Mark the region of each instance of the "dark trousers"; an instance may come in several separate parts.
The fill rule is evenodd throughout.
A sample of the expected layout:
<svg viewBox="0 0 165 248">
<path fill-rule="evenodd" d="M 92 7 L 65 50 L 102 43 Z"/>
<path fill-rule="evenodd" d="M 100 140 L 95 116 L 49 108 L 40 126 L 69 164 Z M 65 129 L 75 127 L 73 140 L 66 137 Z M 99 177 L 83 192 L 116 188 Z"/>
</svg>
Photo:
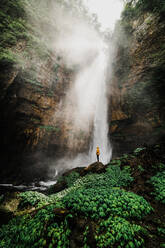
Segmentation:
<svg viewBox="0 0 165 248">
<path fill-rule="evenodd" d="M 97 162 L 99 162 L 99 155 L 97 155 Z"/>
</svg>

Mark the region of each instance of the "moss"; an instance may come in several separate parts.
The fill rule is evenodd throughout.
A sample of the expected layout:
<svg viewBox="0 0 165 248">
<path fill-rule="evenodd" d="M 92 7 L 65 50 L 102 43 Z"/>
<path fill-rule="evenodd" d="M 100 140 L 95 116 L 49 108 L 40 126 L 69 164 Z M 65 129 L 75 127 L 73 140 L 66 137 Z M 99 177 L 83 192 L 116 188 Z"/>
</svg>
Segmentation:
<svg viewBox="0 0 165 248">
<path fill-rule="evenodd" d="M 56 132 L 56 133 L 60 132 L 61 128 L 60 130 L 60 127 L 50 126 L 47 125 L 47 126 L 40 125 L 39 127 L 42 129 L 44 129 L 48 132 Z"/>
<path fill-rule="evenodd" d="M 25 21 L 23 18 L 23 17 L 25 14 L 22 2 L 19 0 L 13 1 L 15 2 L 9 1 L 10 0 L 4 1 L 2 0 L 0 14 L 1 31 L 0 38 L 1 42 L 1 46 L 5 48 L 6 47 L 15 45 L 17 43 L 18 39 L 22 39 L 26 37 L 26 26 Z"/>
</svg>

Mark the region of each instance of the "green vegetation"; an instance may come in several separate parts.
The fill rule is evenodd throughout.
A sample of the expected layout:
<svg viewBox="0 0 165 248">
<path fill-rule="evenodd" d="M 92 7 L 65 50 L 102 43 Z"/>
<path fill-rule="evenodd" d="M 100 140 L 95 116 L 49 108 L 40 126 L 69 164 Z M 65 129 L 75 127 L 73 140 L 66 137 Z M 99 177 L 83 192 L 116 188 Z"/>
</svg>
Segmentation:
<svg viewBox="0 0 165 248">
<path fill-rule="evenodd" d="M 134 151 L 135 154 L 137 154 L 142 151 L 146 149 L 145 147 L 141 148 L 136 148 Z"/>
<path fill-rule="evenodd" d="M 75 172 L 70 173 L 67 177 L 66 175 L 65 180 L 66 182 L 68 187 L 71 187 L 76 181 L 80 176 L 79 173 Z"/>
<path fill-rule="evenodd" d="M 26 82 L 36 86 L 40 88 L 43 88 L 43 85 L 39 82 L 34 79 L 27 79 L 27 80 L 24 78 L 26 81 Z"/>
<path fill-rule="evenodd" d="M 138 165 L 138 168 L 140 172 L 144 172 L 145 171 L 143 167 L 140 165 Z"/>
<path fill-rule="evenodd" d="M 146 234 L 146 230 L 140 226 L 135 224 L 132 224 L 126 220 L 120 217 L 116 216 L 114 217 L 110 217 L 106 220 L 100 222 L 100 225 L 97 231 L 96 239 L 97 241 L 97 247 L 122 247 L 131 248 L 140 247 L 144 247 L 144 239 L 139 235 L 143 234 L 141 233 Z"/>
<path fill-rule="evenodd" d="M 17 61 L 17 57 L 11 50 L 7 49 L 0 48 L 0 64 L 2 64 L 2 66 L 9 65 L 7 66 L 12 66 L 14 62 L 15 64 Z"/>
<path fill-rule="evenodd" d="M 19 196 L 21 199 L 19 205 L 19 209 L 24 209 L 30 207 L 40 208 L 47 205 L 54 203 L 56 204 L 56 207 L 64 207 L 64 205 L 60 199 L 60 198 L 61 197 L 56 194 L 52 194 L 49 196 L 45 196 L 47 195 L 34 191 L 29 191 L 21 193 L 20 192 Z"/>
<path fill-rule="evenodd" d="M 73 172 L 68 175 L 63 177 L 59 180 L 66 180 L 68 188 L 58 193 L 47 196 L 41 193 L 29 191 L 18 194 L 20 202 L 16 213 L 17 217 L 11 219 L 7 225 L 3 225 L 0 229 L 0 247 L 5 248 L 13 247 L 14 248 L 20 247 L 24 248 L 31 247 L 55 247 L 64 248 L 70 246 L 70 240 L 72 236 L 72 229 L 76 220 L 81 216 L 88 224 L 82 227 L 81 237 L 83 234 L 82 242 L 83 248 L 90 248 L 89 240 L 91 235 L 91 230 L 97 247 L 118 247 L 120 243 L 120 247 L 144 247 L 144 238 L 147 234 L 146 229 L 135 223 L 135 221 L 139 222 L 147 215 L 153 211 L 152 207 L 143 197 L 127 191 L 120 187 L 128 186 L 133 179 L 130 174 L 130 167 L 126 166 L 120 170 L 120 164 L 130 158 L 126 153 L 119 159 L 112 160 L 111 164 L 107 167 L 106 172 L 100 174 L 92 173 L 82 177 L 77 172 Z"/>
<path fill-rule="evenodd" d="M 162 17 L 165 12 L 165 4 L 164 0 L 138 0 L 135 4 L 135 0 L 130 0 L 132 1 L 128 1 L 122 14 L 122 18 L 128 21 L 130 21 L 134 19 L 142 14 L 147 12 L 154 13 L 159 13 L 160 17 L 161 15 Z"/>
<path fill-rule="evenodd" d="M 19 195 L 21 198 L 20 205 L 19 203 L 19 208 L 25 208 L 29 206 L 32 206 L 43 205 L 47 203 L 49 198 L 43 194 L 38 192 L 31 191 L 27 191 L 27 192 L 20 193 Z"/>
<path fill-rule="evenodd" d="M 12 46 L 10 45 L 15 45 L 18 40 L 26 37 L 26 29 L 25 22 L 23 19 L 23 17 L 25 14 L 22 3 L 20 0 L 17 0 L 13 2 L 11 1 L 6 1 L 2 0 L 1 2 L 0 19 L 0 24 L 1 32 L 0 36 L 1 46 L 5 48 L 7 46 L 5 45 Z"/>
<path fill-rule="evenodd" d="M 7 64 L 8 66 L 13 64 L 18 61 L 16 60 L 18 59 L 14 51 L 10 49 L 12 47 L 17 44 L 19 40 L 22 40 L 27 38 L 26 26 L 26 22 L 24 18 L 25 14 L 23 7 L 22 1 L 18 0 L 14 1 L 6 1 L 2 0 L 1 2 L 0 17 L 0 27 L 1 31 L 0 36 L 0 47 L 1 45 L 0 52 L 0 62 L 1 66 L 3 66 Z"/>
<path fill-rule="evenodd" d="M 155 192 L 153 194 L 155 195 L 155 199 L 165 204 L 165 171 L 161 172 L 159 172 L 154 176 L 150 179 L 150 183 L 154 186 Z"/>
<path fill-rule="evenodd" d="M 75 189 L 82 187 L 85 189 L 96 188 L 97 190 L 97 187 L 105 188 L 125 186 L 129 185 L 133 180 L 133 179 L 130 174 L 130 169 L 127 167 L 125 167 L 122 171 L 119 166 L 120 165 L 109 165 L 105 173 L 97 174 L 89 174 L 84 177 L 79 178 L 73 185 L 74 185 Z M 121 160 L 117 160 L 114 162 L 119 161 Z"/>
<path fill-rule="evenodd" d="M 74 211 L 83 213 L 87 216 L 89 216 L 94 219 L 105 218 L 110 215 L 115 216 L 119 216 L 127 218 L 134 217 L 138 219 L 142 219 L 146 215 L 150 213 L 152 209 L 151 207 L 144 198 L 137 195 L 131 192 L 127 192 L 124 190 L 117 188 L 106 188 L 102 187 L 86 188 L 82 187 L 75 190 L 71 190 L 68 194 L 64 196 L 62 200 L 66 206 L 66 207 L 70 209 L 74 212 Z"/>
<path fill-rule="evenodd" d="M 165 12 L 165 4 L 164 0 L 138 0 L 136 6 L 135 5 L 136 13 L 143 12 L 148 12 L 146 11 L 151 12 L 158 13 L 163 15 Z"/>
<path fill-rule="evenodd" d="M 59 127 L 51 126 L 46 125 L 48 126 L 46 126 L 42 125 L 38 126 L 42 129 L 46 129 L 44 130 L 48 132 L 53 132 L 51 131 L 56 132 L 58 132 L 56 133 L 60 132 L 60 128 Z"/>
<path fill-rule="evenodd" d="M 32 248 L 36 247 L 41 247 L 41 248 L 46 246 L 50 248 L 55 247 L 61 248 L 62 247 L 68 247 L 69 242 L 68 237 L 70 233 L 70 229 L 68 227 L 67 217 L 62 221 L 58 221 L 58 223 L 54 221 L 55 215 L 54 211 L 55 205 L 50 205 L 42 209 L 37 212 L 33 217 L 30 215 L 19 216 L 11 220 L 8 225 L 4 225 L 0 230 L 0 247 L 3 248 L 19 248 L 17 247 L 23 248 L 32 247 Z"/>
<path fill-rule="evenodd" d="M 163 228 L 157 228 L 158 230 L 158 234 L 163 237 L 165 237 L 165 227 Z"/>
</svg>

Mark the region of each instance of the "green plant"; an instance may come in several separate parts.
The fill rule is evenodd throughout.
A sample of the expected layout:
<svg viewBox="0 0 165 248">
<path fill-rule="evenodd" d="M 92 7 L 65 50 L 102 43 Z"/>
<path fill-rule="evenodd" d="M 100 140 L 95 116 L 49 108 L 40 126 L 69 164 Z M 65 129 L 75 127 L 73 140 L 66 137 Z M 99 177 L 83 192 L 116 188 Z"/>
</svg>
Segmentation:
<svg viewBox="0 0 165 248">
<path fill-rule="evenodd" d="M 155 192 L 152 193 L 155 195 L 155 199 L 159 201 L 160 201 L 165 204 L 165 171 L 161 172 L 159 172 L 148 181 L 154 186 Z"/>
<path fill-rule="evenodd" d="M 112 165 L 110 164 L 107 168 L 105 173 L 99 174 L 89 174 L 85 176 L 80 178 L 75 182 L 74 186 L 75 188 L 79 187 L 90 188 L 104 187 L 107 188 L 117 186 L 126 186 L 130 184 L 133 180 L 133 179 L 130 174 L 130 170 L 128 167 L 124 167 L 124 168 L 122 171 L 118 165 Z"/>
<path fill-rule="evenodd" d="M 49 205 L 42 209 L 38 210 L 38 212 L 32 216 L 29 214 L 22 216 L 17 217 L 12 219 L 7 225 L 3 225 L 0 230 L 0 247 L 3 248 L 12 248 L 10 247 L 16 248 L 20 247 L 21 248 L 25 248 L 30 247 L 35 248 L 39 247 L 42 248 L 46 246 L 50 248 L 51 247 L 56 247 L 60 248 L 62 247 L 67 248 L 69 245 L 69 240 L 70 230 L 68 226 L 67 216 L 62 220 L 56 221 L 56 215 L 54 212 L 55 205 Z"/>
<path fill-rule="evenodd" d="M 130 172 L 130 167 L 126 166 L 121 170 L 119 165 L 115 165 L 113 166 L 109 165 L 106 170 L 106 173 L 105 174 L 109 181 L 114 186 L 126 186 L 130 184 L 133 180 L 133 177 L 131 177 Z M 120 161 L 119 159 L 118 161 Z"/>
<path fill-rule="evenodd" d="M 121 160 L 119 159 L 113 159 L 112 161 L 111 159 L 110 165 L 115 165 L 120 166 L 121 164 Z"/>
<path fill-rule="evenodd" d="M 89 248 L 89 246 L 87 244 L 87 236 L 89 232 L 89 226 L 87 226 L 86 225 L 85 230 L 83 233 L 83 239 L 84 247 L 82 248 Z"/>
<path fill-rule="evenodd" d="M 69 193 L 64 196 L 62 200 L 66 207 L 70 209 L 75 212 L 80 212 L 85 214 L 85 215 L 95 219 L 101 218 L 105 218 L 110 215 L 117 216 L 125 217 L 126 218 L 135 217 L 138 219 L 142 219 L 143 217 L 151 212 L 152 208 L 148 202 L 142 197 L 135 194 L 131 192 L 127 192 L 118 188 L 108 188 L 102 187 L 88 188 L 82 187 L 80 188 L 71 190 Z"/>
<path fill-rule="evenodd" d="M 49 125 L 45 126 L 47 125 L 40 125 L 40 127 L 39 125 L 40 129 L 44 129 L 48 132 L 57 132 L 57 133 L 61 130 L 60 127 L 51 126 Z"/>
<path fill-rule="evenodd" d="M 165 164 L 163 163 L 156 163 L 158 164 L 154 164 L 152 167 L 158 171 L 158 170 L 161 171 L 165 170 Z"/>
<path fill-rule="evenodd" d="M 165 237 L 165 228 L 159 227 L 157 228 L 159 236 Z"/>
<path fill-rule="evenodd" d="M 42 202 L 43 203 L 47 203 L 48 201 L 48 197 L 41 193 L 33 191 L 29 191 L 21 193 L 19 195 L 21 198 L 21 200 L 19 204 L 19 208 L 24 208 L 28 206 L 36 206 L 40 203 Z"/>
<path fill-rule="evenodd" d="M 138 165 L 138 168 L 140 172 L 144 172 L 146 170 L 140 165 Z"/>
<path fill-rule="evenodd" d="M 142 151 L 146 149 L 147 148 L 144 147 L 140 148 L 136 148 L 134 151 L 135 154 L 137 154 Z"/>
<path fill-rule="evenodd" d="M 76 172 L 73 171 L 73 172 L 66 176 L 65 175 L 65 180 L 67 184 L 68 187 L 71 187 L 76 181 L 80 176 L 80 174 Z"/>
<path fill-rule="evenodd" d="M 8 66 L 11 65 L 12 65 L 18 61 L 18 59 L 16 55 L 17 54 L 15 54 L 9 49 L 5 49 L 1 48 L 0 51 L 0 64 L 5 65 L 7 64 Z"/>
<path fill-rule="evenodd" d="M 97 247 L 109 247 L 107 248 L 116 247 L 122 247 L 131 248 L 140 247 L 144 247 L 144 240 L 141 236 L 143 235 L 141 234 L 146 234 L 146 230 L 140 226 L 138 225 L 132 224 L 126 220 L 122 218 L 117 216 L 113 217 L 110 216 L 107 220 L 101 221 L 99 226 L 97 229 L 96 236 L 95 236 L 97 243 Z"/>
</svg>

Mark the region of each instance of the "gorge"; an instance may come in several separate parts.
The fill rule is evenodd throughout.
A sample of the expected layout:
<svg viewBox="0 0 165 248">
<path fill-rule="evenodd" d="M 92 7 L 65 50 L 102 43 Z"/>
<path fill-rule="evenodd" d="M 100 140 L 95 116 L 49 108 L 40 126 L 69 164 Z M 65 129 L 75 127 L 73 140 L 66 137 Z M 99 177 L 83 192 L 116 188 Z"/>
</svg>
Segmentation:
<svg viewBox="0 0 165 248">
<path fill-rule="evenodd" d="M 165 102 L 164 98 L 165 58 L 165 0 L 45 0 L 1 0 L 0 7 L 0 80 L 1 84 L 0 105 L 0 169 L 0 247 L 5 248 L 47 248 L 119 248 L 123 247 L 130 248 L 136 247 L 153 248 L 165 247 L 165 141 Z M 100 162 L 96 162 L 96 146 L 100 147 Z M 106 19 L 106 28 L 102 25 Z"/>
</svg>

